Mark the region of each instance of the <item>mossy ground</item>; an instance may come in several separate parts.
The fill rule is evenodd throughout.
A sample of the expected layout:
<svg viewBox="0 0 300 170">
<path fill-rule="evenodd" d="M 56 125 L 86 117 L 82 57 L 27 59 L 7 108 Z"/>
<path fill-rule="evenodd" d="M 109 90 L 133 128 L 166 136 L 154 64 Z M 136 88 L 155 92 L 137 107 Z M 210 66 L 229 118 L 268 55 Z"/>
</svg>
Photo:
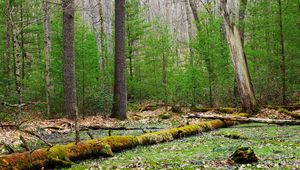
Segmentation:
<svg viewBox="0 0 300 170">
<path fill-rule="evenodd" d="M 171 142 L 151 146 L 139 147 L 135 149 L 117 153 L 111 158 L 103 158 L 90 160 L 76 164 L 71 169 L 143 169 L 213 169 L 217 168 L 224 169 L 234 169 L 242 166 L 247 169 L 295 169 L 300 168 L 300 126 L 283 126 L 260 124 L 247 124 L 226 128 L 196 136 L 182 139 Z M 244 165 L 234 164 L 227 160 L 239 146 L 249 146 L 253 148 L 256 154 L 260 159 L 258 163 Z M 223 135 L 229 133 L 237 133 L 247 137 L 246 139 L 236 139 L 228 138 Z"/>
</svg>

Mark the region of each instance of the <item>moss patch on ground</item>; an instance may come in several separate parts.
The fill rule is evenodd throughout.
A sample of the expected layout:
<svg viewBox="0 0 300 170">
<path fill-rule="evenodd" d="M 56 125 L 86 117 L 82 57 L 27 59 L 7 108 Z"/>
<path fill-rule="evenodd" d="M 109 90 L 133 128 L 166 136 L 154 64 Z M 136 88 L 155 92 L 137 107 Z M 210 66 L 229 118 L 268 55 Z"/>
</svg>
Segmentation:
<svg viewBox="0 0 300 170">
<path fill-rule="evenodd" d="M 282 126 L 253 123 L 235 126 L 236 127 L 226 128 L 196 136 L 182 139 L 171 142 L 150 146 L 143 146 L 130 150 L 115 154 L 115 156 L 111 158 L 91 159 L 72 166 L 72 169 L 87 169 L 91 168 L 98 169 L 179 169 L 200 169 L 219 168 L 223 169 L 244 167 L 246 169 L 285 169 L 300 168 L 300 126 Z M 244 147 L 249 146 L 254 149 L 255 154 L 259 157 L 259 162 L 252 164 L 241 165 L 232 163 L 228 159 L 238 147 Z M 229 134 L 240 134 L 248 137 L 245 139 L 232 139 L 219 134 Z"/>
</svg>

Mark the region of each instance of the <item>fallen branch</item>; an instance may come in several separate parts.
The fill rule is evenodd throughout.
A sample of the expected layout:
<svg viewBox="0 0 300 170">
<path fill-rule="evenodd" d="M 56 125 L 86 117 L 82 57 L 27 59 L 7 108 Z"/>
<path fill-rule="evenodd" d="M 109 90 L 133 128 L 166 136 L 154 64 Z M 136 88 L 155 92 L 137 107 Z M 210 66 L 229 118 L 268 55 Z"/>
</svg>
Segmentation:
<svg viewBox="0 0 300 170">
<path fill-rule="evenodd" d="M 26 151 L 30 151 L 30 148 L 27 142 L 23 136 L 20 136 L 20 140 L 22 141 L 22 145 L 21 145 Z"/>
<path fill-rule="evenodd" d="M 134 130 L 140 130 L 144 132 L 146 130 L 160 130 L 164 128 L 152 127 L 133 127 L 106 127 L 98 125 L 89 125 L 87 126 L 82 126 L 80 127 L 80 131 L 97 130 L 112 130 L 110 131 L 123 130 L 127 131 Z M 57 126 L 47 126 L 49 127 L 44 127 L 41 129 L 48 129 L 52 131 L 53 132 L 57 133 L 61 133 L 66 134 L 72 132 L 72 130 L 70 129 L 65 128 Z"/>
<path fill-rule="evenodd" d="M 191 107 L 191 112 L 204 112 L 213 111 L 218 112 L 232 114 L 237 113 L 241 110 L 238 108 L 231 108 L 223 107 L 217 108 L 213 108 L 197 107 Z"/>
<path fill-rule="evenodd" d="M 38 134 L 31 131 L 25 130 L 18 129 L 20 130 L 18 131 L 22 131 L 21 132 L 29 134 L 36 137 L 46 144 L 47 146 L 52 147 L 53 145 L 45 140 L 43 137 Z"/>
<path fill-rule="evenodd" d="M 134 148 L 138 146 L 150 145 L 160 143 L 171 141 L 176 139 L 201 133 L 224 127 L 231 126 L 239 122 L 216 120 L 210 120 L 212 121 L 201 122 L 196 124 L 183 126 L 184 127 L 173 128 L 145 134 L 138 136 L 112 136 L 91 140 L 84 141 L 77 143 L 79 144 L 72 143 L 65 145 L 59 145 L 49 148 L 45 148 L 37 150 L 31 152 L 17 153 L 8 155 L 0 156 L 0 167 L 2 170 L 17 169 L 37 169 L 60 166 L 68 166 L 72 165 L 74 161 L 76 161 L 96 156 L 112 156 L 115 151 L 119 152 L 126 149 Z"/>
<path fill-rule="evenodd" d="M 14 149 L 11 147 L 12 146 L 8 144 L 3 141 L 1 141 L 1 143 L 8 152 L 8 153 L 12 154 L 10 153 L 15 153 Z"/>
<path fill-rule="evenodd" d="M 217 119 L 229 121 L 247 122 L 251 122 L 266 123 L 272 124 L 285 125 L 300 125 L 300 121 L 298 120 L 288 120 L 272 119 L 268 119 L 247 117 L 228 116 L 213 115 L 195 114 L 190 114 L 186 116 L 183 117 L 190 118 L 195 118 L 212 119 Z"/>
<path fill-rule="evenodd" d="M 147 127 L 143 128 L 139 127 L 141 128 L 135 127 L 105 127 L 98 125 L 91 125 L 87 126 L 81 126 L 80 131 L 91 130 L 146 130 L 144 129 L 150 130 L 148 129 L 153 130 L 160 130 L 164 128 L 152 127 Z"/>
</svg>

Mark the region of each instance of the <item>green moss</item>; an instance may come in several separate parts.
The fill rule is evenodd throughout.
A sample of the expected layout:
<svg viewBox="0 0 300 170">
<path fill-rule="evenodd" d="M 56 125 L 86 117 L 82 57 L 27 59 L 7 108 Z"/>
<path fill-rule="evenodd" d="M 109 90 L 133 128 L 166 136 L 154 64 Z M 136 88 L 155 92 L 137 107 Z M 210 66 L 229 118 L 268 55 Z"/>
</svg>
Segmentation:
<svg viewBox="0 0 300 170">
<path fill-rule="evenodd" d="M 231 159 L 235 162 L 241 164 L 246 164 L 251 163 L 258 162 L 258 158 L 255 154 L 253 149 L 249 147 L 239 147 L 233 154 L 232 156 L 231 154 Z"/>
<path fill-rule="evenodd" d="M 108 136 L 110 137 L 106 137 L 99 139 L 101 142 L 106 143 L 108 144 L 113 152 L 116 151 L 120 151 L 120 150 L 132 148 L 137 146 L 139 142 L 138 141 L 136 137 L 132 136 Z"/>
<path fill-rule="evenodd" d="M 298 102 L 292 103 L 287 106 L 296 107 L 300 107 L 300 101 Z"/>
<path fill-rule="evenodd" d="M 160 114 L 159 117 L 161 119 L 169 119 L 171 116 L 171 114 L 167 113 L 162 113 L 164 114 Z"/>
<path fill-rule="evenodd" d="M 223 107 L 216 109 L 216 110 L 223 113 L 230 113 L 228 114 L 236 113 L 240 111 L 240 109 L 236 108 L 232 108 Z"/>
<path fill-rule="evenodd" d="M 289 114 L 290 113 L 287 109 L 281 108 L 279 108 L 278 111 L 280 113 Z"/>
<path fill-rule="evenodd" d="M 217 135 L 221 135 L 227 138 L 234 139 L 247 139 L 246 135 L 245 137 L 244 134 L 236 132 L 227 132 L 225 133 L 221 133 Z"/>
</svg>

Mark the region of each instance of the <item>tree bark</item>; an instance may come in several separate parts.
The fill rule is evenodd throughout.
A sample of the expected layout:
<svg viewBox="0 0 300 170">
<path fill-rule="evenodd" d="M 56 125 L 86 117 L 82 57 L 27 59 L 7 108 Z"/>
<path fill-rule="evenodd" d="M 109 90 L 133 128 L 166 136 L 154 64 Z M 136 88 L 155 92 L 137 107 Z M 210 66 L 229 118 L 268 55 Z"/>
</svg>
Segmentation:
<svg viewBox="0 0 300 170">
<path fill-rule="evenodd" d="M 227 6 L 227 0 L 221 0 L 222 15 L 223 15 L 226 36 L 228 43 L 233 64 L 235 76 L 239 93 L 240 94 L 241 104 L 243 110 L 250 113 L 254 113 L 257 109 L 257 103 L 254 94 L 247 63 L 245 56 L 241 38 L 239 30 L 234 22 L 230 17 Z"/>
<path fill-rule="evenodd" d="M 280 42 L 280 46 L 281 64 L 281 74 L 282 86 L 282 104 L 285 105 L 287 104 L 286 93 L 286 88 L 287 90 L 286 83 L 286 64 L 285 59 L 286 61 L 285 52 L 284 42 L 283 27 L 282 9 L 282 4 L 281 0 L 278 0 L 279 19 L 279 24 Z"/>
<path fill-rule="evenodd" d="M 16 118 L 18 122 L 18 117 L 21 110 L 23 100 L 22 99 L 22 94 L 21 75 L 21 65 L 22 67 L 21 60 L 21 51 L 17 35 L 18 37 L 19 32 L 13 20 L 12 14 L 10 12 L 9 21 L 11 26 L 12 32 L 13 43 L 14 55 L 14 64 L 15 76 L 16 94 L 18 106 L 18 109 L 16 117 Z"/>
<path fill-rule="evenodd" d="M 10 80 L 11 76 L 11 34 L 12 34 L 10 19 L 9 20 L 11 13 L 10 15 L 11 10 L 10 8 L 11 4 L 10 0 L 6 0 L 6 57 L 7 61 L 6 66 L 7 66 L 6 70 L 7 72 L 7 76 Z"/>
<path fill-rule="evenodd" d="M 166 54 L 163 51 L 163 60 L 162 64 L 163 68 L 162 73 L 162 82 L 164 90 L 164 104 L 165 112 L 169 111 L 168 110 L 168 90 L 167 75 L 167 63 L 168 63 Z"/>
<path fill-rule="evenodd" d="M 105 49 L 104 51 L 105 43 L 104 24 L 104 20 L 103 9 L 102 0 L 99 0 L 98 3 L 99 12 L 100 22 L 100 36 L 101 52 L 100 56 L 101 62 L 101 66 L 103 74 L 105 74 L 105 61 L 106 63 L 105 56 Z"/>
<path fill-rule="evenodd" d="M 46 95 L 47 111 L 47 115 L 50 116 L 51 102 L 50 104 L 51 92 L 51 84 L 50 69 L 51 43 L 50 34 L 51 30 L 50 25 L 50 5 L 47 0 L 43 0 L 44 21 L 44 44 L 45 62 L 45 83 Z"/>
<path fill-rule="evenodd" d="M 98 51 L 99 59 L 99 72 L 102 73 L 104 72 L 104 59 L 102 55 L 102 51 L 104 50 L 102 47 L 103 40 L 102 42 L 101 38 L 102 32 L 100 32 L 104 30 L 102 30 L 98 31 L 97 26 L 97 18 L 95 8 L 97 7 L 92 3 L 94 2 L 93 0 L 89 0 L 88 3 L 89 3 L 90 13 L 92 21 L 92 27 L 93 31 L 95 34 L 96 42 Z M 101 2 L 98 2 L 99 11 L 100 21 L 102 25 L 103 23 L 103 18 Z"/>
<path fill-rule="evenodd" d="M 241 0 L 240 4 L 239 15 L 239 21 L 240 29 L 241 37 L 241 41 L 244 48 L 245 34 L 245 22 L 244 22 L 246 14 L 246 11 L 248 0 Z"/>
<path fill-rule="evenodd" d="M 114 83 L 114 87 L 113 104 L 112 113 L 111 117 L 120 119 L 121 120 L 125 120 L 127 117 L 126 113 L 127 105 L 127 100 L 126 79 L 125 75 L 126 71 L 126 67 L 125 48 L 125 0 L 116 0 L 115 3 L 115 64 Z"/>
<path fill-rule="evenodd" d="M 272 119 L 254 118 L 241 117 L 233 116 L 225 116 L 215 115 L 197 114 L 192 114 L 185 116 L 188 118 L 197 118 L 212 119 L 216 119 L 228 121 L 245 122 L 249 122 L 266 123 L 270 124 L 287 125 L 300 125 L 300 121 L 298 120 L 290 120 Z"/>
<path fill-rule="evenodd" d="M 66 115 L 74 117 L 75 115 L 75 120 L 76 140 L 78 143 L 79 139 L 79 131 L 78 112 L 77 103 L 76 90 L 75 67 L 74 43 L 74 23 L 75 7 L 74 0 L 63 0 L 62 2 L 63 14 L 63 53 L 64 57 L 63 57 L 64 79 L 64 111 Z"/>
<path fill-rule="evenodd" d="M 196 22 L 196 26 L 198 31 L 200 30 L 200 26 L 199 23 L 200 25 L 200 21 L 197 11 L 197 7 L 194 0 L 189 0 L 190 8 L 191 6 L 192 13 Z"/>
<path fill-rule="evenodd" d="M 196 85 L 194 73 L 194 52 L 192 48 L 190 46 L 190 42 L 192 38 L 193 33 L 192 26 L 192 22 L 190 16 L 190 5 L 189 0 L 185 0 L 185 7 L 187 19 L 188 33 L 189 56 L 189 61 L 192 71 L 192 83 L 193 87 L 192 94 L 192 106 L 195 106 L 196 104 Z"/>
</svg>

